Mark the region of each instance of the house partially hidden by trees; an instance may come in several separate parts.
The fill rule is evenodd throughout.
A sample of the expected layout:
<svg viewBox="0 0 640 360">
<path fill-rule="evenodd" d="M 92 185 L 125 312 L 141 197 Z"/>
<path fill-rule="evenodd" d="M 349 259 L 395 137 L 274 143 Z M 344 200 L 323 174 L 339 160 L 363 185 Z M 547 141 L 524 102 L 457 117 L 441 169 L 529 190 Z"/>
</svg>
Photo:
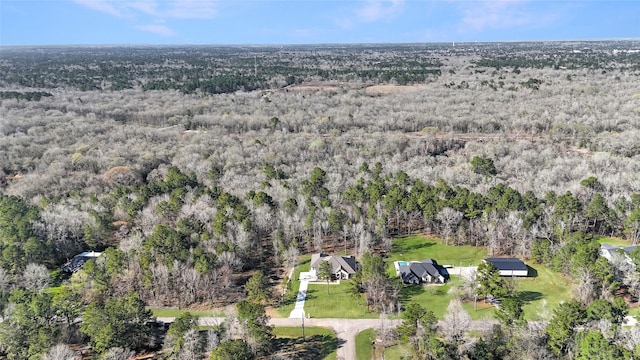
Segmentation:
<svg viewBox="0 0 640 360">
<path fill-rule="evenodd" d="M 320 274 L 320 265 L 322 261 L 328 261 L 332 266 L 332 273 L 334 278 L 339 279 L 348 279 L 356 273 L 357 267 L 357 263 L 355 257 L 351 256 L 332 256 L 320 253 L 312 254 L 311 261 L 311 270 L 316 274 Z"/>
<path fill-rule="evenodd" d="M 89 260 L 98 258 L 101 254 L 101 252 L 96 252 L 92 251 L 90 252 L 83 252 L 73 257 L 70 261 L 66 263 L 61 267 L 61 271 L 69 273 L 74 273 L 81 269 L 85 262 L 89 261 Z"/>
<path fill-rule="evenodd" d="M 635 251 L 639 247 L 635 246 L 615 246 L 607 244 L 601 244 L 600 252 L 601 256 L 605 257 L 607 260 L 612 261 L 614 254 L 619 253 L 624 256 L 628 263 L 633 264 L 633 260 L 631 259 L 630 254 Z"/>
<path fill-rule="evenodd" d="M 394 264 L 398 276 L 402 279 L 403 283 L 408 284 L 433 283 L 445 283 L 449 276 L 448 271 L 434 260 L 432 259 L 426 259 L 421 262 L 415 261 L 408 262 L 402 261 L 396 261 Z"/>
<path fill-rule="evenodd" d="M 499 276 L 511 276 L 528 277 L 528 270 L 527 266 L 524 262 L 519 259 L 515 258 L 488 258 L 483 261 L 492 263 L 499 271 Z"/>
</svg>

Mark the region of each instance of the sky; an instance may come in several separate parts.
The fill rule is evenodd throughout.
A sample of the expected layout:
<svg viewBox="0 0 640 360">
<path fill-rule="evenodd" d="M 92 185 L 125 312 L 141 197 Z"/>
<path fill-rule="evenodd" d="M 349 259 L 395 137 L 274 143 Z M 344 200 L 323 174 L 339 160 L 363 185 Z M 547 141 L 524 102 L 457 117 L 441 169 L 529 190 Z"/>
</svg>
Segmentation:
<svg viewBox="0 0 640 360">
<path fill-rule="evenodd" d="M 559 40 L 640 39 L 640 0 L 359 0 L 0 0 L 0 45 L 90 45 L 147 44 L 151 45 L 174 44 L 307 44 L 330 43 L 392 43 Z"/>
</svg>

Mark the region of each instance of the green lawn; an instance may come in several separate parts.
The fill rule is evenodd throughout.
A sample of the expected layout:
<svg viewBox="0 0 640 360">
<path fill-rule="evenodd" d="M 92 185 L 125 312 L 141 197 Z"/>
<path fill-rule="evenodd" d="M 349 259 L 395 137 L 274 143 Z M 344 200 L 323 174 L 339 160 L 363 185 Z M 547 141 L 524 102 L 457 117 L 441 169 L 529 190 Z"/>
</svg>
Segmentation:
<svg viewBox="0 0 640 360">
<path fill-rule="evenodd" d="M 332 360 L 336 359 L 338 342 L 335 333 L 330 329 L 319 327 L 305 327 L 305 337 L 303 341 L 301 327 L 274 327 L 274 335 L 276 336 L 275 343 L 277 353 L 285 358 L 292 359 L 319 359 Z"/>
<path fill-rule="evenodd" d="M 283 303 L 279 306 L 277 310 L 277 314 L 282 317 L 288 317 L 295 306 L 296 299 L 300 284 L 299 278 L 300 272 L 306 272 L 310 270 L 310 255 L 304 255 L 299 258 L 299 265 L 295 269 L 292 277 L 290 280 L 290 286 L 287 290 Z"/>
<path fill-rule="evenodd" d="M 190 310 L 170 308 L 150 308 L 151 311 L 154 317 L 178 317 L 183 314 L 187 312 L 191 313 L 194 317 L 223 317 L 226 315 L 222 312 L 216 311 L 210 311 Z"/>
<path fill-rule="evenodd" d="M 359 299 L 354 298 L 349 291 L 351 284 L 349 280 L 344 280 L 337 284 L 330 284 L 328 293 L 326 283 L 309 284 L 307 292 L 307 298 L 305 304 L 305 312 L 312 317 L 319 318 L 379 318 L 379 314 L 375 312 L 368 312 L 363 299 L 362 294 Z"/>
<path fill-rule="evenodd" d="M 481 300 L 478 300 L 474 308 L 474 301 L 463 303 L 463 309 L 466 310 L 473 320 L 495 320 L 495 312 L 496 308 L 492 305 Z"/>
<path fill-rule="evenodd" d="M 549 319 L 554 308 L 561 302 L 570 300 L 573 296 L 572 291 L 573 287 L 571 281 L 562 275 L 542 265 L 535 264 L 531 269 L 532 276 L 527 278 L 515 278 L 516 288 L 525 304 L 523 309 L 527 320 L 536 320 Z M 389 274 L 395 276 L 393 262 L 397 260 L 411 261 L 432 258 L 443 264 L 468 266 L 470 264 L 478 264 L 487 256 L 486 249 L 469 246 L 446 246 L 441 241 L 424 237 L 419 235 L 396 238 L 392 245 L 392 251 L 386 260 Z M 449 303 L 454 296 L 454 287 L 462 282 L 458 276 L 452 275 L 450 281 L 444 285 L 428 285 L 424 286 L 408 285 L 402 285 L 401 299 L 404 306 L 414 302 L 422 305 L 433 312 L 439 319 L 443 318 Z M 479 300 L 475 309 L 473 302 L 464 303 L 463 306 L 474 320 L 495 318 L 495 308 Z M 602 240 L 611 240 L 610 237 Z"/>
<path fill-rule="evenodd" d="M 478 265 L 484 258 L 488 258 L 486 247 L 462 246 L 445 245 L 439 240 L 425 237 L 421 235 L 412 235 L 397 238 L 393 241 L 391 252 L 386 260 L 389 264 L 390 275 L 396 276 L 393 267 L 393 262 L 398 260 L 411 261 L 420 261 L 429 258 L 435 259 L 439 264 L 444 265 L 461 266 Z"/>
<path fill-rule="evenodd" d="M 453 299 L 454 295 L 451 290 L 454 285 L 460 282 L 458 276 L 453 276 L 450 281 L 443 285 L 401 285 L 401 290 L 400 294 L 402 305 L 406 308 L 411 303 L 418 303 L 428 310 L 433 311 L 437 318 L 442 319 L 446 311 L 450 301 Z"/>
<path fill-rule="evenodd" d="M 554 309 L 562 302 L 568 301 L 573 298 L 573 285 L 569 279 L 561 274 L 554 271 L 543 265 L 533 264 L 534 275 L 526 278 L 516 278 L 517 283 L 516 290 L 521 293 L 521 298 L 526 302 L 523 308 L 526 320 L 548 320 L 552 317 Z M 532 271 L 530 268 L 530 276 Z"/>
<path fill-rule="evenodd" d="M 327 292 L 327 287 L 326 283 L 309 284 L 307 291 L 307 297 L 304 308 L 306 313 L 315 318 L 379 318 L 378 313 L 368 313 L 362 300 L 355 299 L 348 291 L 350 284 L 349 280 L 343 281 L 338 284 L 329 284 L 329 295 Z M 299 278 L 300 272 L 309 271 L 310 267 L 310 255 L 302 256 L 299 264 L 296 268 L 292 279 L 291 287 L 287 292 L 283 305 L 279 307 L 277 313 L 283 317 L 288 317 L 295 306 L 295 302 L 300 283 Z"/>
<path fill-rule="evenodd" d="M 601 238 L 596 238 L 596 241 L 601 244 L 608 244 L 614 246 L 631 246 L 631 242 L 627 240 L 619 238 L 603 237 L 599 237 Z"/>
<path fill-rule="evenodd" d="M 356 360 L 372 360 L 374 348 L 373 343 L 376 337 L 376 333 L 374 329 L 367 329 L 362 331 L 356 335 Z"/>
<path fill-rule="evenodd" d="M 629 310 L 628 315 L 631 316 L 636 317 L 640 316 L 640 307 L 632 307 L 634 308 L 629 308 Z"/>
<path fill-rule="evenodd" d="M 402 343 L 404 344 L 400 344 L 385 348 L 384 353 L 384 360 L 407 360 L 413 358 L 412 353 L 411 345 L 406 343 Z"/>
</svg>

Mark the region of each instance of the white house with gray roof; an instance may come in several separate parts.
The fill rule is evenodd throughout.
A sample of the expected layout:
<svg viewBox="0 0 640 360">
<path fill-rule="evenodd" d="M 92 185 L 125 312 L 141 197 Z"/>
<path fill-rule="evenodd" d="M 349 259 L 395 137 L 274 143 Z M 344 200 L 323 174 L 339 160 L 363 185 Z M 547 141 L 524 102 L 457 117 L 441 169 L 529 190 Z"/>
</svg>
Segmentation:
<svg viewBox="0 0 640 360">
<path fill-rule="evenodd" d="M 354 256 L 332 256 L 325 254 L 317 253 L 312 255 L 311 260 L 311 270 L 317 274 L 319 273 L 320 263 L 323 261 L 328 261 L 332 266 L 333 272 L 333 276 L 337 279 L 348 279 L 355 274 L 357 269 L 357 264 Z"/>
<path fill-rule="evenodd" d="M 614 254 L 618 253 L 623 254 L 628 263 L 633 264 L 629 254 L 635 250 L 636 250 L 637 246 L 615 246 L 608 244 L 601 244 L 600 252 L 601 256 L 607 258 L 607 260 L 612 261 Z"/>
</svg>

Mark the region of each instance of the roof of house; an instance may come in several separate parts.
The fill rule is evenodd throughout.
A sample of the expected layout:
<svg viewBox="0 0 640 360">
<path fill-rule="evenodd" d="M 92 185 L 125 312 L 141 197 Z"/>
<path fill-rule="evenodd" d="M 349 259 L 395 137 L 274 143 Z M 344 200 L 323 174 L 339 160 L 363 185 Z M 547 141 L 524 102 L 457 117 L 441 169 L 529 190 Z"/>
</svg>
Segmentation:
<svg viewBox="0 0 640 360">
<path fill-rule="evenodd" d="M 490 262 L 497 268 L 500 270 L 528 270 L 526 264 L 519 259 L 515 258 L 488 258 L 484 261 Z"/>
<path fill-rule="evenodd" d="M 625 247 L 621 246 L 615 246 L 608 244 L 601 244 L 601 248 L 604 250 L 608 251 L 609 253 L 613 254 L 620 250 L 629 253 L 633 252 L 637 247 L 638 246 L 629 246 Z"/>
<path fill-rule="evenodd" d="M 77 272 L 83 265 L 87 261 L 98 257 L 102 254 L 99 252 L 83 252 L 73 257 L 69 262 L 68 262 L 61 267 L 61 271 L 72 273 Z"/>
<path fill-rule="evenodd" d="M 355 274 L 356 270 L 356 262 L 355 257 L 351 256 L 332 256 L 325 254 L 318 253 L 312 254 L 311 263 L 311 268 L 318 268 L 320 261 L 328 261 L 332 264 L 333 272 L 337 272 L 342 269 L 349 274 Z"/>
<path fill-rule="evenodd" d="M 432 277 L 439 277 L 441 274 L 437 267 L 437 263 L 435 263 L 435 267 L 433 262 L 424 262 L 419 262 L 421 263 L 416 262 L 410 263 L 408 266 L 411 271 L 418 277 L 423 278 L 428 275 Z"/>
<path fill-rule="evenodd" d="M 403 282 L 407 283 L 416 282 L 420 282 L 417 280 L 419 280 L 413 272 L 411 272 L 409 265 L 404 265 L 399 267 L 399 270 L 400 276 Z"/>
</svg>

